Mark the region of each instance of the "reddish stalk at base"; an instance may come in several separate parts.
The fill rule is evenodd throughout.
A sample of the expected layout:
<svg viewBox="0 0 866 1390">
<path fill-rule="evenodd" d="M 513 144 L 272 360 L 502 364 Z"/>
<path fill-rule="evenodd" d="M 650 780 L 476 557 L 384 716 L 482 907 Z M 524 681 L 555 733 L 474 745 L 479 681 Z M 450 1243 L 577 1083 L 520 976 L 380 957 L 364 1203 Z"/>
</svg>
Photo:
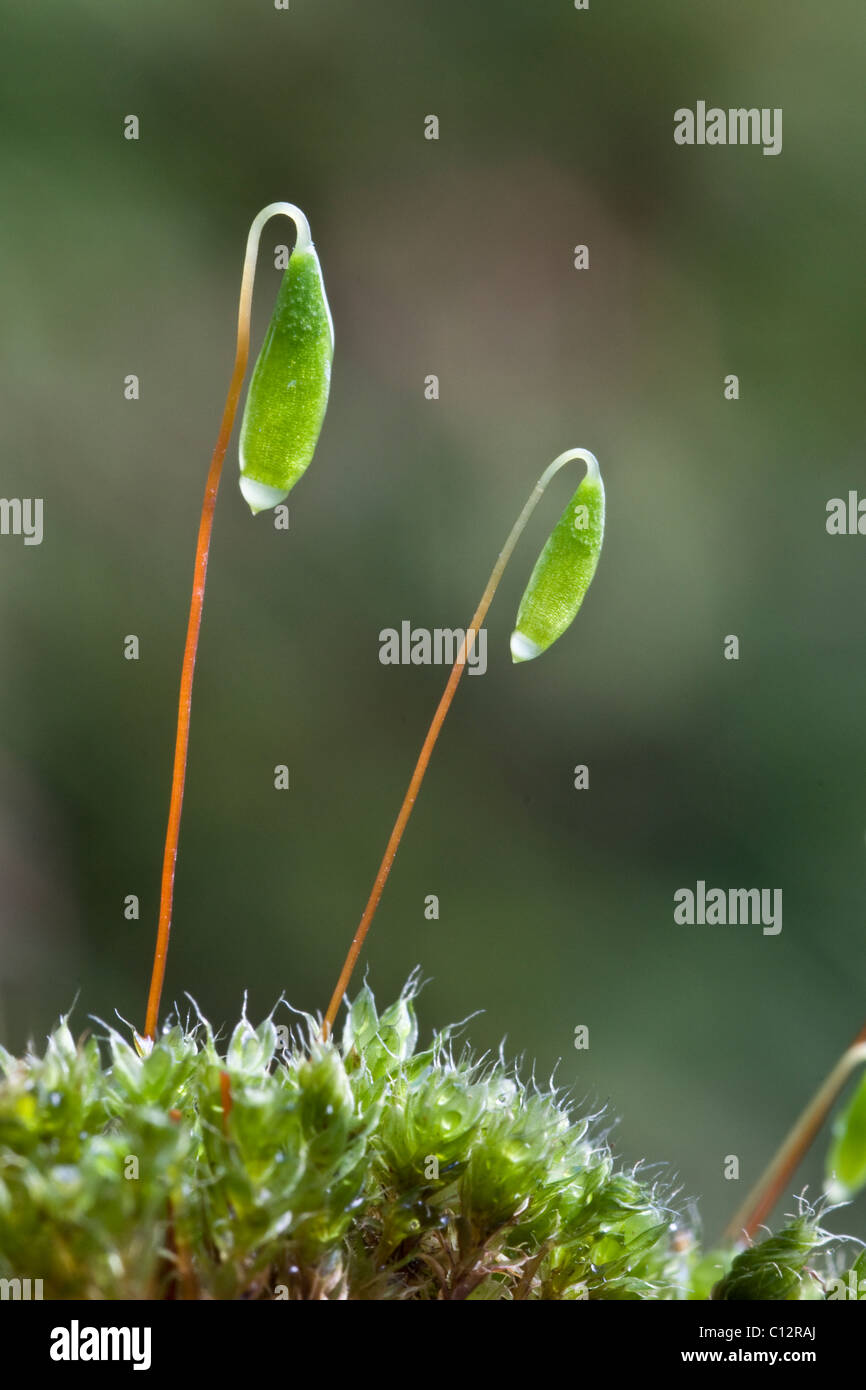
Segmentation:
<svg viewBox="0 0 866 1390">
<path fill-rule="evenodd" d="M 853 1071 L 866 1060 L 866 1025 L 864 1025 L 800 1116 L 762 1176 L 726 1229 L 724 1238 L 733 1242 L 752 1240 L 788 1186 L 793 1175 L 827 1118 L 831 1109 Z"/>
<path fill-rule="evenodd" d="M 192 594 L 182 668 L 169 814 L 162 869 L 160 906 L 156 946 L 146 1014 L 145 1036 L 153 1039 L 156 1033 L 171 925 L 175 872 L 188 752 L 193 677 L 200 631 L 214 513 L 224 457 L 232 429 L 247 363 L 249 338 L 243 341 L 239 332 L 235 363 L 218 437 L 208 473 L 197 540 Z"/>
<path fill-rule="evenodd" d="M 222 1116 L 222 1126 L 224 1135 L 228 1136 L 229 1131 L 228 1127 L 229 1117 L 233 1106 L 233 1102 L 231 1090 L 231 1081 L 229 1073 L 221 1069 L 220 1074 L 221 1102 Z"/>
<path fill-rule="evenodd" d="M 401 840 L 412 811 L 434 747 L 464 669 L 468 631 L 458 658 L 454 665 L 425 739 L 367 903 L 327 1010 L 323 1025 L 323 1038 L 328 1038 L 386 883 Z M 476 630 L 482 621 L 493 593 L 480 605 L 472 621 L 471 630 Z"/>
</svg>

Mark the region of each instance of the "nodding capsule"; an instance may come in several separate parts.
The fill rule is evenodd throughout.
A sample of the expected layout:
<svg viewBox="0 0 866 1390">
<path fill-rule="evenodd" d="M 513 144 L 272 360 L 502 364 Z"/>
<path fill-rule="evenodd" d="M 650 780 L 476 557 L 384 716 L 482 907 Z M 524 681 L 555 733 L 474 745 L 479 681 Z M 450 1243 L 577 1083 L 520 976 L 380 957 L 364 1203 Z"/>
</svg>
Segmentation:
<svg viewBox="0 0 866 1390">
<path fill-rule="evenodd" d="M 536 658 L 564 633 L 576 616 L 595 573 L 603 541 L 605 517 L 605 492 L 597 460 L 588 450 L 575 449 L 559 457 L 543 477 L 543 485 L 562 464 L 573 458 L 582 458 L 586 464 L 586 474 L 550 535 L 536 563 L 520 603 L 511 642 L 512 661 L 518 663 Z"/>
<path fill-rule="evenodd" d="M 328 403 L 334 343 L 333 326 L 318 257 L 304 218 L 278 293 L 268 330 L 250 381 L 240 432 L 240 489 L 254 514 L 279 504 L 312 462 Z"/>
</svg>

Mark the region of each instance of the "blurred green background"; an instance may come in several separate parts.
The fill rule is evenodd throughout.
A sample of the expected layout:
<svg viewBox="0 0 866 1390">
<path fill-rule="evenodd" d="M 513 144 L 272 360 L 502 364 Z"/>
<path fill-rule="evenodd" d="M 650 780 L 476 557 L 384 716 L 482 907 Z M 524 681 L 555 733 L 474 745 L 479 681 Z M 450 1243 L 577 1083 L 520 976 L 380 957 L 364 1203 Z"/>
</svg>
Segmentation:
<svg viewBox="0 0 866 1390">
<path fill-rule="evenodd" d="M 44 544 L 0 537 L 0 1035 L 14 1048 L 42 1038 L 60 1011 L 142 1022 L 156 920 L 180 662 L 201 493 L 229 377 L 243 246 L 251 216 L 269 200 L 291 199 L 307 210 L 325 273 L 337 338 L 331 405 L 314 465 L 290 498 L 291 531 L 250 517 L 237 492 L 234 442 L 219 500 L 199 661 L 166 1002 L 190 992 L 214 1022 L 265 1014 L 281 991 L 305 1010 L 325 1007 L 445 676 L 441 669 L 380 665 L 380 628 L 465 625 L 508 528 L 543 465 L 572 444 L 596 451 L 608 485 L 608 532 L 599 572 L 575 628 L 540 662 L 512 668 L 507 635 L 534 556 L 569 492 L 562 481 L 525 538 L 490 613 L 488 674 L 463 681 L 363 957 L 376 997 L 390 1001 L 416 962 L 430 981 L 419 1002 L 423 1030 L 472 1014 L 472 1043 L 520 1054 L 618 1120 L 612 1139 L 626 1159 L 668 1160 L 714 1236 L 866 1013 L 863 573 L 866 539 L 825 534 L 826 501 L 866 485 L 863 457 L 864 126 L 859 112 L 866 25 L 861 1 L 732 3 L 533 1 L 292 0 L 287 13 L 265 0 L 87 0 L 8 11 L 2 101 L 2 496 L 45 498 Z M 697 103 L 784 108 L 784 149 L 676 147 L 672 112 Z M 700 878 L 712 886 L 783 888 L 784 930 L 675 926 L 672 893 Z M 278 220 L 265 233 L 254 316 L 259 340 L 279 281 L 271 252 L 289 230 Z M 291 791 L 273 790 L 274 764 L 289 764 Z M 836 1222 L 866 1234 L 863 1204 Z M 590 791 L 573 790 L 574 764 L 590 765 Z M 723 400 L 725 374 L 740 375 L 740 401 Z M 722 659 L 726 634 L 740 636 L 740 662 Z M 727 1154 L 741 1157 L 741 1182 L 723 1180 Z M 123 400 L 126 374 L 140 375 L 141 400 Z M 590 270 L 572 269 L 575 244 L 590 246 Z M 123 919 L 128 893 L 141 896 L 141 920 Z M 590 1026 L 589 1052 L 572 1047 L 576 1024 Z M 441 400 L 424 400 L 426 374 L 440 376 Z M 141 639 L 140 661 L 122 659 L 128 633 Z M 442 122 L 438 143 L 422 138 L 429 113 Z M 128 113 L 141 121 L 139 142 L 122 138 Z M 817 1193 L 818 1157 L 797 1178 Z M 429 893 L 440 896 L 440 921 L 424 920 Z"/>
</svg>

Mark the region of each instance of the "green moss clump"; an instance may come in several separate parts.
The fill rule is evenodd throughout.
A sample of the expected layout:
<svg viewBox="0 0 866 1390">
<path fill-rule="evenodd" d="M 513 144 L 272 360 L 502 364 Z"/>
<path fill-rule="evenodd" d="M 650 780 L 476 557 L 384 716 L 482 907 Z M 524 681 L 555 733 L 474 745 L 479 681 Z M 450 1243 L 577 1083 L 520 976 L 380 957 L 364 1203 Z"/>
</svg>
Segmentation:
<svg viewBox="0 0 866 1390">
<path fill-rule="evenodd" d="M 454 1054 L 450 1029 L 419 1052 L 412 983 L 381 1017 L 366 986 L 349 1010 L 341 1042 L 322 1042 L 318 1024 L 307 1016 L 300 1036 L 267 1020 L 254 1029 L 244 1016 L 222 1049 L 207 1022 L 167 1028 L 153 1046 L 108 1029 L 106 1038 L 75 1041 L 64 1018 L 41 1056 L 0 1056 L 0 1278 L 41 1280 L 44 1298 L 111 1299 L 657 1299 L 704 1297 L 701 1256 L 663 1189 L 640 1172 L 619 1171 L 606 1142 L 555 1093 L 526 1084 L 503 1064 Z M 746 1270 L 742 1254 L 726 1273 L 719 1297 L 750 1297 L 760 1281 L 761 1297 L 796 1298 L 799 1284 Z"/>
<path fill-rule="evenodd" d="M 782 1231 L 744 1250 L 735 1257 L 726 1275 L 715 1287 L 712 1294 L 713 1300 L 730 1301 L 792 1301 L 821 1296 L 820 1285 L 808 1268 L 808 1261 L 827 1239 L 811 1212 L 804 1211 Z"/>
</svg>

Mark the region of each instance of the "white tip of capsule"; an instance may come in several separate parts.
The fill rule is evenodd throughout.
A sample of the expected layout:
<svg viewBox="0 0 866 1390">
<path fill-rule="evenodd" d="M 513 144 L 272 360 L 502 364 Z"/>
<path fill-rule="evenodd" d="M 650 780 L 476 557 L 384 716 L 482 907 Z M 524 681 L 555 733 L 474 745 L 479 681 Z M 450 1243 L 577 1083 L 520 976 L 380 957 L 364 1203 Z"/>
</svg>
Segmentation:
<svg viewBox="0 0 866 1390">
<path fill-rule="evenodd" d="M 272 508 L 285 499 L 288 495 L 288 491 L 267 485 L 241 474 L 239 481 L 241 493 L 248 504 L 254 516 L 264 510 Z"/>
<path fill-rule="evenodd" d="M 536 658 L 542 650 L 536 643 L 519 631 L 515 630 L 512 634 L 510 640 L 510 647 L 513 664 Z"/>
</svg>

